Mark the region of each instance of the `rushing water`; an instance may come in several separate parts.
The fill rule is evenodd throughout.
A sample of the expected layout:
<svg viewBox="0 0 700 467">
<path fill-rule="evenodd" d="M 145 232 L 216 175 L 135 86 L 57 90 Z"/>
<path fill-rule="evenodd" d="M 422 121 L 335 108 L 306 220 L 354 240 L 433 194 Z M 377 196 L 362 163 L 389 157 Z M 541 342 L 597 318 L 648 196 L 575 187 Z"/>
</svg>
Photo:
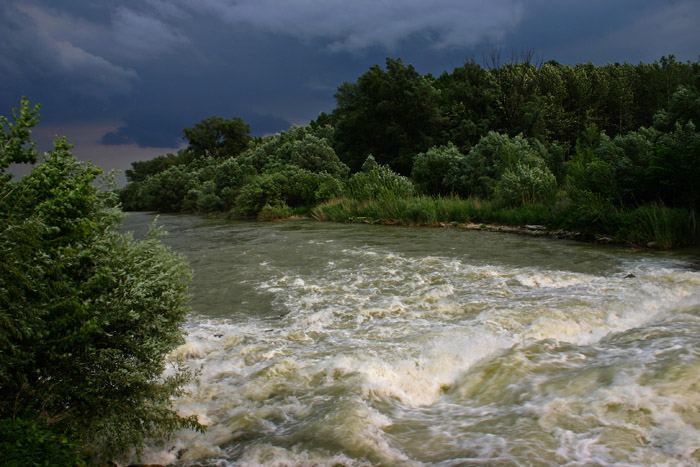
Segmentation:
<svg viewBox="0 0 700 467">
<path fill-rule="evenodd" d="M 236 466 L 493 465 L 697 465 L 700 461 L 700 277 L 698 252 L 661 253 L 456 229 L 419 229 L 296 221 L 260 224 L 217 221 L 185 216 L 161 216 L 159 224 L 171 233 L 163 241 L 188 257 L 194 270 L 193 313 L 187 325 L 187 342 L 175 352 L 201 373 L 199 383 L 175 405 L 182 414 L 196 414 L 209 430 L 204 434 L 181 432 L 168 445 L 147 450 L 143 462 Z M 153 216 L 132 213 L 124 227 L 142 235 Z"/>
</svg>

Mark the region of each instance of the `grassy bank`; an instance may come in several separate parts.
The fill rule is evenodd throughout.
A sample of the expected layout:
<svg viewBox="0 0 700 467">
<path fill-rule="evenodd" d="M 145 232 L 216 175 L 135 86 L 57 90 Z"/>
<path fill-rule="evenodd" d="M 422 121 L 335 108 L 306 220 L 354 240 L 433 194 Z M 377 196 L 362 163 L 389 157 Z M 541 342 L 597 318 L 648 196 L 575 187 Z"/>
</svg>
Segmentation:
<svg viewBox="0 0 700 467">
<path fill-rule="evenodd" d="M 472 198 L 462 199 L 455 197 L 434 198 L 427 196 L 405 197 L 383 196 L 377 199 L 359 201 L 347 198 L 339 198 L 320 204 L 312 210 L 312 217 L 318 220 L 340 222 L 361 222 L 410 226 L 438 226 L 444 224 L 458 225 L 469 224 L 496 224 L 510 226 L 541 225 L 551 231 L 562 230 L 571 232 L 572 236 L 583 240 L 627 243 L 632 245 L 663 249 L 700 244 L 700 233 L 694 211 L 682 209 L 673 209 L 657 204 L 645 205 L 632 210 L 612 209 L 597 214 L 595 222 L 589 222 L 589 217 L 580 208 L 560 203 L 553 207 L 531 204 L 516 208 L 505 208 L 492 202 Z"/>
</svg>

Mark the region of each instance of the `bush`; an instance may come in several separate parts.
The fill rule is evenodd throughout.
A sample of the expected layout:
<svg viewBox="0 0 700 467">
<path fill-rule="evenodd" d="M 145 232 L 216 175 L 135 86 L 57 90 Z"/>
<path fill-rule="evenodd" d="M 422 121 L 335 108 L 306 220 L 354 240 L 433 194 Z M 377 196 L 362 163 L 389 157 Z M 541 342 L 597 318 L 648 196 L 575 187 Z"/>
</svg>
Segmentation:
<svg viewBox="0 0 700 467">
<path fill-rule="evenodd" d="M 700 141 L 700 134 L 692 121 L 684 125 L 677 124 L 672 132 L 659 137 L 647 171 L 647 176 L 651 183 L 651 187 L 661 200 L 668 206 L 683 208 L 696 209 L 700 204 Z"/>
<path fill-rule="evenodd" d="M 390 194 L 397 197 L 409 197 L 415 194 L 414 184 L 409 179 L 394 172 L 387 166 L 377 164 L 373 157 L 369 155 L 362 167 L 362 171 L 352 175 L 349 180 L 347 185 L 346 192 L 349 196 L 357 200 L 362 201 L 373 199 Z"/>
<path fill-rule="evenodd" d="M 116 231 L 121 214 L 112 207 L 117 201 L 93 185 L 100 170 L 75 160 L 65 139 L 58 139 L 40 164 L 19 182 L 3 181 L 0 185 L 0 320 L 0 419 L 31 420 L 78 445 L 80 453 L 97 462 L 118 458 L 131 448 L 140 449 L 147 438 L 162 438 L 180 428 L 199 428 L 195 418 L 182 418 L 171 409 L 171 397 L 179 395 L 193 375 L 177 367 L 170 377 L 163 377 L 165 355 L 182 342 L 181 326 L 189 310 L 187 289 L 190 273 L 184 258 L 174 254 L 154 237 L 142 243 Z M 18 427 L 31 435 L 31 425 Z"/>
<path fill-rule="evenodd" d="M 260 211 L 257 216 L 257 221 L 269 221 L 289 218 L 293 214 L 292 209 L 288 206 L 283 203 L 272 206 L 270 204 L 266 204 Z"/>
<path fill-rule="evenodd" d="M 142 194 L 144 201 L 145 209 L 162 212 L 181 212 L 183 209 L 183 203 L 190 190 L 198 186 L 199 182 L 195 175 L 185 166 L 177 165 L 169 168 L 149 178 L 143 183 Z"/>
<path fill-rule="evenodd" d="M 505 205 L 510 206 L 519 206 L 536 203 L 552 205 L 556 198 L 557 186 L 555 177 L 547 168 L 531 167 L 518 163 L 514 169 L 507 169 L 498 182 L 496 186 L 496 198 Z"/>
<path fill-rule="evenodd" d="M 0 432 L 2 436 L 0 440 L 0 451 L 2 455 L 2 465 L 9 467 L 41 466 L 72 467 L 78 465 L 86 465 L 77 453 L 78 445 L 69 441 L 65 436 L 53 432 L 45 425 L 40 425 L 35 422 L 18 418 L 14 420 L 8 419 L 0 421 Z"/>
<path fill-rule="evenodd" d="M 454 145 L 450 143 L 448 146 L 434 147 L 423 153 L 418 154 L 415 158 L 411 176 L 417 187 L 420 192 L 434 196 L 445 195 L 452 192 L 451 184 L 445 184 L 445 175 L 454 171 L 464 157 Z"/>
<path fill-rule="evenodd" d="M 266 205 L 274 205 L 281 204 L 283 200 L 283 192 L 284 188 L 287 183 L 287 178 L 281 173 L 269 173 L 262 174 L 254 178 L 246 185 L 241 190 L 236 199 L 232 213 L 235 217 L 246 218 L 254 217 Z"/>
<path fill-rule="evenodd" d="M 349 169 L 337 156 L 326 137 L 329 133 L 328 127 L 321 127 L 316 130 L 306 127 L 295 127 L 287 131 L 264 140 L 262 144 L 249 149 L 238 158 L 239 163 L 253 167 L 258 171 L 270 171 L 279 166 L 290 165 L 316 173 L 325 172 L 340 178 L 347 176 Z"/>
<path fill-rule="evenodd" d="M 490 198 L 495 192 L 498 181 L 508 170 L 514 173 L 519 170 L 518 166 L 533 168 L 537 168 L 544 172 L 550 172 L 544 157 L 549 157 L 541 144 L 531 144 L 525 139 L 520 136 L 511 138 L 492 131 L 483 137 L 479 141 L 466 156 L 466 167 L 462 170 L 464 179 L 459 183 L 466 186 L 460 189 L 460 194 L 474 196 L 485 198 Z"/>
<path fill-rule="evenodd" d="M 585 190 L 570 188 L 567 194 L 571 203 L 565 210 L 564 219 L 564 224 L 567 229 L 577 230 L 586 235 L 591 235 L 597 233 L 614 235 L 619 229 L 621 220 L 618 211 L 610 200 L 597 193 Z"/>
</svg>

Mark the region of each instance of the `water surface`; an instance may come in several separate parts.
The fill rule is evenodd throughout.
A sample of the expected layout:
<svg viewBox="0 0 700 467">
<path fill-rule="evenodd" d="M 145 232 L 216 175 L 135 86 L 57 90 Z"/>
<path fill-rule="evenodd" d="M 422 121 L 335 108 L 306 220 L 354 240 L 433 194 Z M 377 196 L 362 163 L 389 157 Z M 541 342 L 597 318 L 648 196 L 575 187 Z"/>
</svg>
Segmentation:
<svg viewBox="0 0 700 467">
<path fill-rule="evenodd" d="M 253 223 L 210 220 L 189 216 L 160 216 L 159 224 L 171 233 L 163 241 L 188 257 L 193 269 L 193 313 L 187 325 L 187 343 L 175 352 L 201 373 L 200 382 L 175 405 L 184 414 L 196 414 L 208 427 L 207 434 L 179 433 L 167 446 L 149 449 L 142 462 L 240 466 L 269 465 L 406 465 L 697 465 L 700 459 L 700 279 L 698 250 L 669 253 L 642 251 L 487 232 L 303 222 Z M 126 218 L 125 227 L 141 236 L 154 216 L 136 213 Z"/>
</svg>

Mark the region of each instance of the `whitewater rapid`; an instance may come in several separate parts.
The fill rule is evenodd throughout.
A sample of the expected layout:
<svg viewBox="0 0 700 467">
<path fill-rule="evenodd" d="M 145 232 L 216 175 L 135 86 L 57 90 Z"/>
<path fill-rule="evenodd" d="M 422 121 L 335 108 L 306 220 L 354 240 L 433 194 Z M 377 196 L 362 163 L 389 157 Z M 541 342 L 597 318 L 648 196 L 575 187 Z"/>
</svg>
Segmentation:
<svg viewBox="0 0 700 467">
<path fill-rule="evenodd" d="M 199 371 L 199 381 L 174 406 L 185 415 L 195 414 L 208 428 L 207 433 L 181 432 L 166 445 L 148 447 L 141 462 L 238 466 L 273 465 L 303 466 L 322 465 L 697 465 L 700 454 L 700 276 L 690 265 L 690 258 L 535 239 L 512 239 L 498 234 L 352 226 L 323 227 L 317 223 L 267 225 L 204 223 L 173 217 L 172 245 L 191 257 L 195 273 L 195 310 L 187 326 L 187 341 L 170 356 Z"/>
</svg>

